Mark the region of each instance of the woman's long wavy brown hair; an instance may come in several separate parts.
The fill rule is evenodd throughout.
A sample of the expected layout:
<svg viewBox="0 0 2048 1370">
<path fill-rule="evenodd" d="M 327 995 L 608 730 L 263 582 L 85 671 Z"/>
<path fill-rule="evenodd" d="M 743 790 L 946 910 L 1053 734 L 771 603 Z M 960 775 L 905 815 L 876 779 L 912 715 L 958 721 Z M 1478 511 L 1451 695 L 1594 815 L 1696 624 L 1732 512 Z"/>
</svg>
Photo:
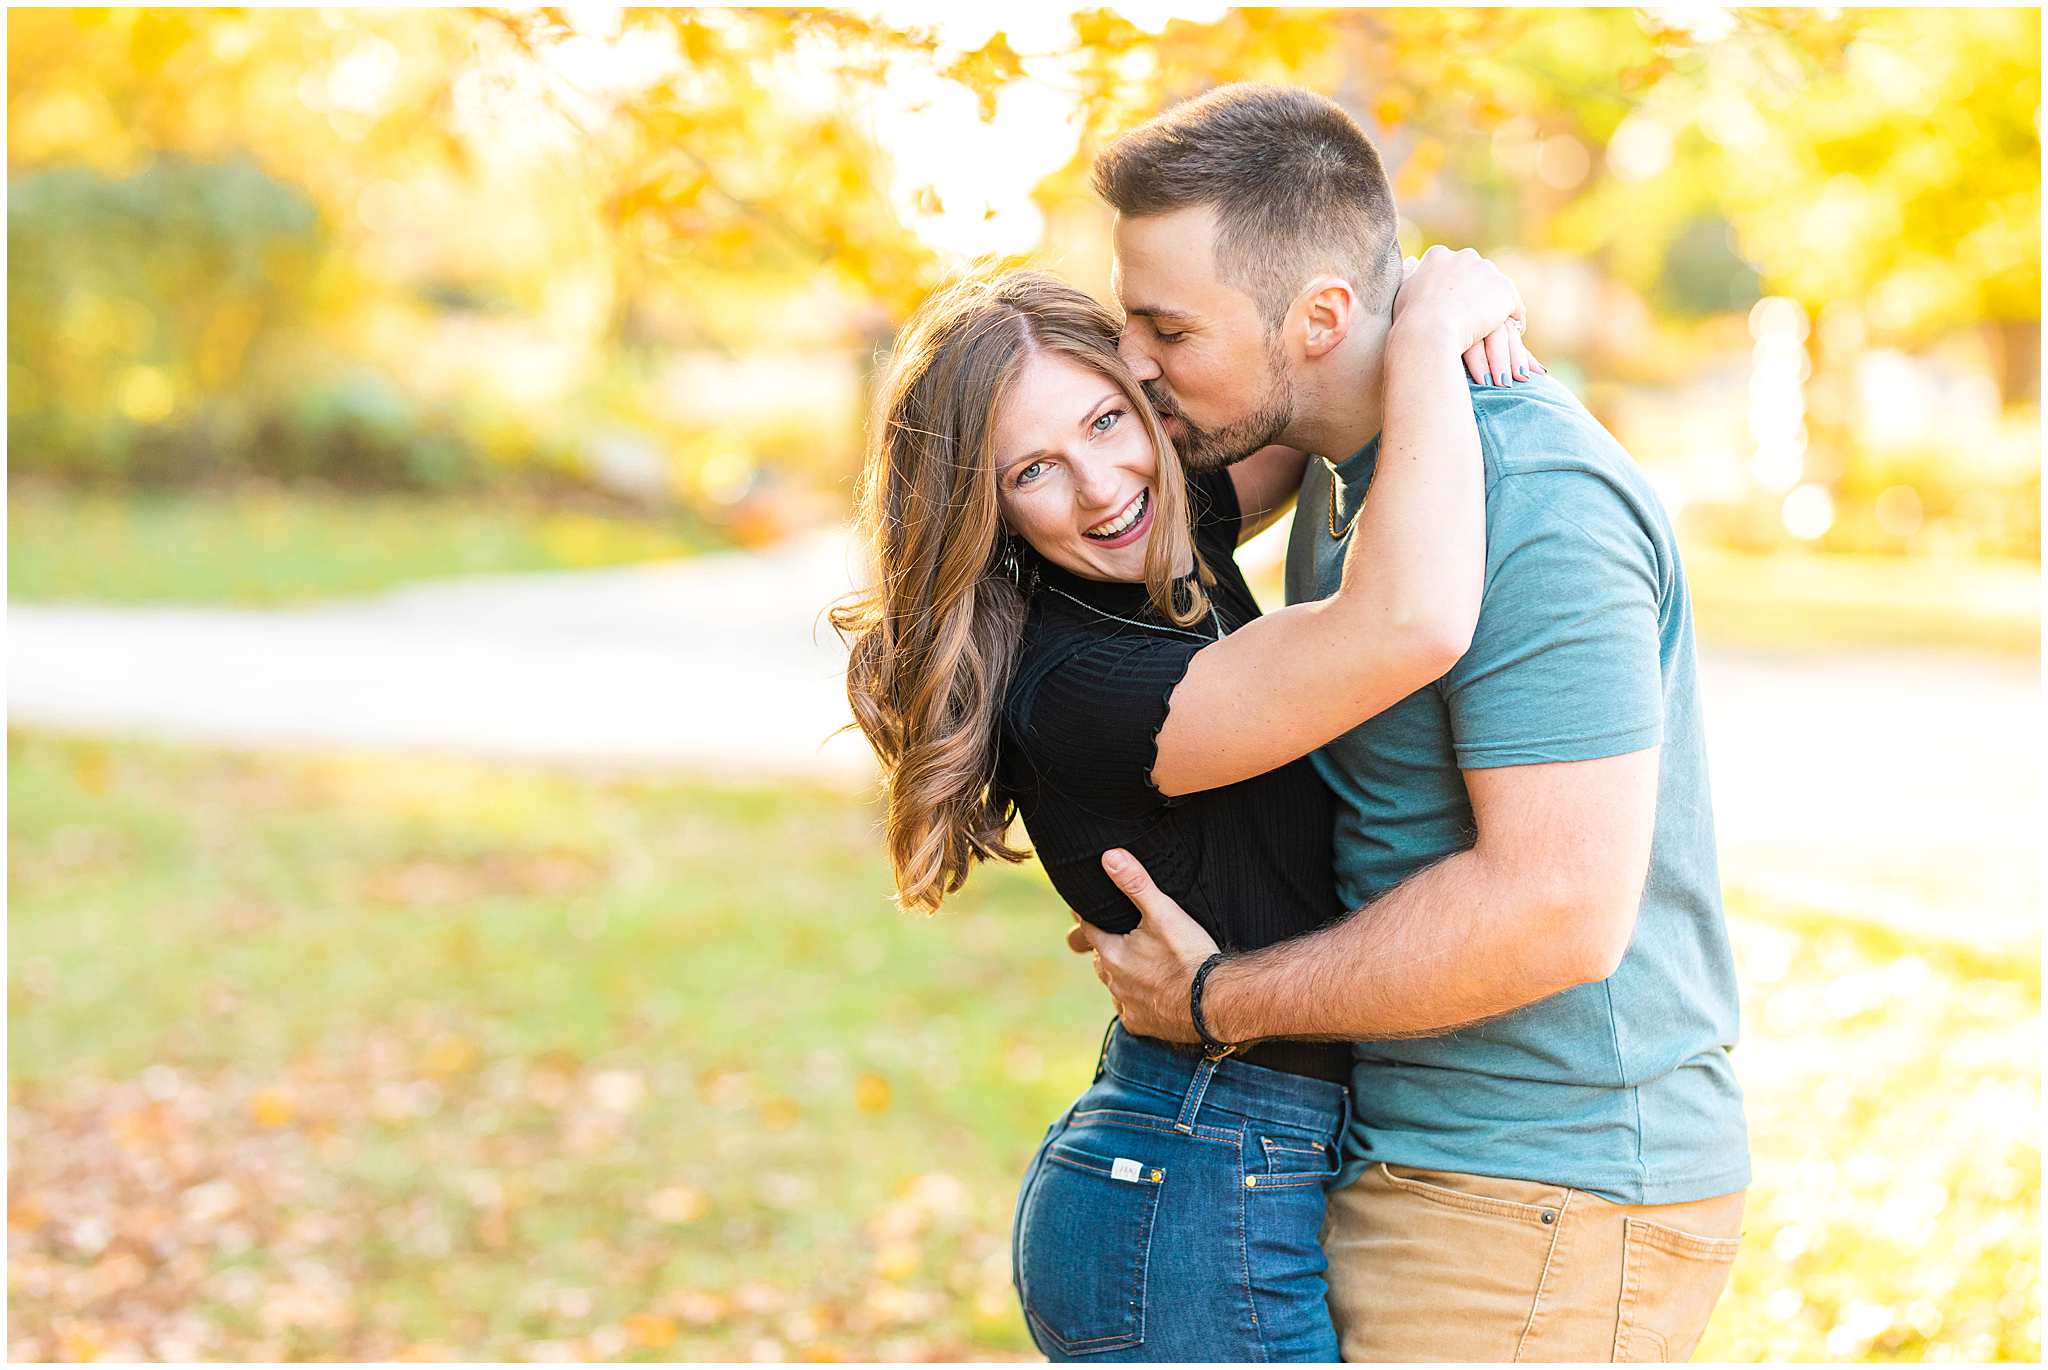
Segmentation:
<svg viewBox="0 0 2048 1370">
<path fill-rule="evenodd" d="M 1023 860 L 1029 853 L 1006 842 L 1015 803 L 993 791 L 1001 703 L 1016 659 L 1027 608 L 1024 593 L 1002 568 L 1005 532 L 999 509 L 992 434 L 1006 390 L 1029 357 L 1052 353 L 1096 370 L 1121 390 L 1158 452 L 1155 519 L 1144 562 L 1150 601 L 1173 622 L 1186 626 L 1208 611 L 1201 586 L 1214 580 L 1193 549 L 1182 470 L 1139 386 L 1117 354 L 1118 319 L 1085 293 L 1040 271 L 979 271 L 933 294 L 900 332 L 871 412 L 858 518 L 871 562 L 871 585 L 831 611 L 831 622 L 851 648 L 846 683 L 853 716 L 882 762 L 886 842 L 900 905 L 932 911 L 961 886 L 976 859 Z M 1176 588 L 1176 574 L 1192 557 L 1197 576 Z"/>
</svg>

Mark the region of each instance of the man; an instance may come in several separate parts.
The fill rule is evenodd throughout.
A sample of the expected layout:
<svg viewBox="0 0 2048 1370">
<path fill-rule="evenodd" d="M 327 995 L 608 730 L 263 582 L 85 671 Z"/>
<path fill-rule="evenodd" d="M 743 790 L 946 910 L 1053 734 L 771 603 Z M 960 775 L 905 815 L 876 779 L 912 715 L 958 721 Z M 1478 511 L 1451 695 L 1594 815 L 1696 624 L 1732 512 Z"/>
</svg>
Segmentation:
<svg viewBox="0 0 2048 1370">
<path fill-rule="evenodd" d="M 1487 475 L 1487 588 L 1470 650 L 1447 675 L 1320 750 L 1315 763 L 1339 797 L 1338 884 L 1353 914 L 1294 942 L 1221 959 L 1204 979 L 1198 1007 L 1212 1044 L 1310 1036 L 1354 1041 L 1354 1125 L 1325 1233 L 1333 1309 L 1347 1360 L 1657 1360 L 1689 1357 L 1724 1286 L 1736 1248 L 1749 1165 L 1741 1098 L 1726 1052 L 1736 1037 L 1737 994 L 1720 902 L 1686 586 L 1669 520 L 1628 456 L 1560 385 L 1540 380 L 1472 389 Z M 1190 465 L 1226 464 L 1270 442 L 1346 458 L 1312 461 L 1298 500 L 1286 572 L 1290 601 L 1331 594 L 1377 456 L 1382 352 L 1401 271 L 1392 198 L 1371 142 L 1336 105 L 1301 90 L 1232 85 L 1170 110 L 1105 150 L 1095 166 L 1096 187 L 1115 208 L 1116 287 L 1128 317 L 1122 348 Z M 1144 915 L 1124 938 L 1079 926 L 1069 943 L 1090 952 L 1132 1032 L 1186 1042 L 1200 1041 L 1190 989 L 1215 947 L 1124 852 L 1104 862 Z"/>
</svg>

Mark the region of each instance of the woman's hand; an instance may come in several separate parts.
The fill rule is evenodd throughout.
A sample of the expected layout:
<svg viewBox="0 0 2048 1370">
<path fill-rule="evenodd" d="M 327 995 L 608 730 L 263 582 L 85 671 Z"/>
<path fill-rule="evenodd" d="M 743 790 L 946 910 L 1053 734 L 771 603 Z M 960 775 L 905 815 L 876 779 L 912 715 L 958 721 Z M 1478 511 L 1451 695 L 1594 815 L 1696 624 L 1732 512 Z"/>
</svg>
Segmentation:
<svg viewBox="0 0 2048 1370">
<path fill-rule="evenodd" d="M 1394 303 L 1394 327 L 1436 327 L 1462 353 L 1466 371 L 1475 383 L 1505 385 L 1546 371 L 1523 344 L 1524 308 L 1515 285 L 1488 260 L 1470 248 L 1453 251 L 1440 245 L 1429 248 L 1420 260 L 1404 258 L 1404 281 Z"/>
</svg>

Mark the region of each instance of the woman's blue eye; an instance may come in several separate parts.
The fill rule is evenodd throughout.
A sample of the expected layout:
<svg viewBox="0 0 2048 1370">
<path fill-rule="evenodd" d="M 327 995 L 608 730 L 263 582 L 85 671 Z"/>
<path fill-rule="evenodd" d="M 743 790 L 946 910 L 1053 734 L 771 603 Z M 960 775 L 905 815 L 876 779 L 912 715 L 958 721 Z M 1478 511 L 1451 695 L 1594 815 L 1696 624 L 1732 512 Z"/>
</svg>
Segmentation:
<svg viewBox="0 0 2048 1370">
<path fill-rule="evenodd" d="M 1020 485 L 1036 478 L 1034 472 L 1039 472 L 1045 464 L 1041 461 L 1033 461 L 1020 471 L 1016 478 L 1016 484 Z"/>
<path fill-rule="evenodd" d="M 1091 431 L 1098 434 L 1109 431 L 1116 421 L 1125 412 L 1120 409 L 1114 409 L 1104 413 L 1095 420 L 1091 426 Z"/>
</svg>

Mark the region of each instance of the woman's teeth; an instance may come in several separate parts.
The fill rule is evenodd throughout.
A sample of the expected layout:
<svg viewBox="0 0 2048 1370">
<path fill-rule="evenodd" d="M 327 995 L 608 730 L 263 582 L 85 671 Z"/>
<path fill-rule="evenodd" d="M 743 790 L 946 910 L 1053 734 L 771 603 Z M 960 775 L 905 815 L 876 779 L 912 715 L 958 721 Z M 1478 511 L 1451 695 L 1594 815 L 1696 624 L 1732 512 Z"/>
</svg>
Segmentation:
<svg viewBox="0 0 2048 1370">
<path fill-rule="evenodd" d="M 1149 499 L 1149 491 L 1141 491 L 1122 513 L 1113 519 L 1086 530 L 1083 535 L 1093 538 L 1103 539 L 1112 538 L 1126 531 L 1143 516 Z"/>
</svg>

